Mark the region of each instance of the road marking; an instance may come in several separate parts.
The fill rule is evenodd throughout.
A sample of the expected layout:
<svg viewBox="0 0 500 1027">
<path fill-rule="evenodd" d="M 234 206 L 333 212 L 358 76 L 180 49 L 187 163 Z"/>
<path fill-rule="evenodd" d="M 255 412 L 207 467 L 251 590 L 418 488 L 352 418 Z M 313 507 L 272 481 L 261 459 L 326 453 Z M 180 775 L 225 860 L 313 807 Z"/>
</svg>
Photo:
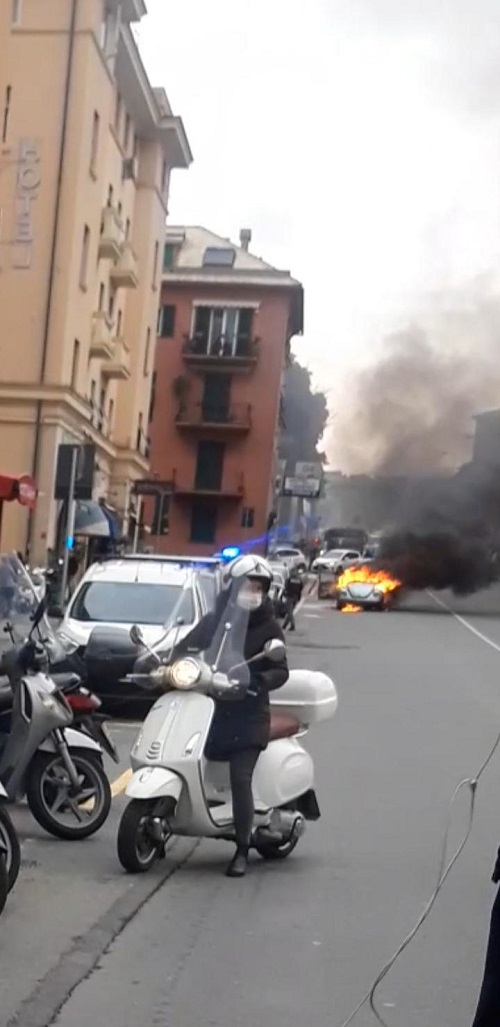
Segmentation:
<svg viewBox="0 0 500 1027">
<path fill-rule="evenodd" d="M 111 783 L 111 789 L 112 797 L 114 798 L 124 792 L 132 776 L 132 771 L 130 768 L 120 775 L 115 781 Z"/>
<path fill-rule="evenodd" d="M 445 602 L 429 590 L 428 594 L 435 602 L 449 613 L 450 613 L 455 620 L 486 644 L 498 652 L 500 652 L 500 646 L 487 636 L 476 628 L 463 617 L 457 613 Z"/>
</svg>

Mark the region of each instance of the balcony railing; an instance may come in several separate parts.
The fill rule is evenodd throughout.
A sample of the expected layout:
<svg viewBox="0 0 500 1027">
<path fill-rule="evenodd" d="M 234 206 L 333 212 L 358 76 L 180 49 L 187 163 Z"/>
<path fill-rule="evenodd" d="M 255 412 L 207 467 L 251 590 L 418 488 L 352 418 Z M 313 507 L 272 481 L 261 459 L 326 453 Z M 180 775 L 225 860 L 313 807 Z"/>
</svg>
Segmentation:
<svg viewBox="0 0 500 1027">
<path fill-rule="evenodd" d="M 128 380 L 130 377 L 130 352 L 123 338 L 115 338 L 113 341 L 113 348 L 110 357 L 104 361 L 101 370 L 102 376 L 108 379 L 123 380 Z"/>
<path fill-rule="evenodd" d="M 110 205 L 104 208 L 102 215 L 102 225 L 98 252 L 99 258 L 117 260 L 119 259 L 124 241 L 125 235 L 122 221 L 116 209 Z"/>
<path fill-rule="evenodd" d="M 219 364 L 235 369 L 248 370 L 257 364 L 260 339 L 241 336 L 237 337 L 222 335 L 209 343 L 206 333 L 199 333 L 191 337 L 185 335 L 183 350 L 184 361 L 194 366 L 205 367 L 214 366 Z"/>
<path fill-rule="evenodd" d="M 179 473 L 174 467 L 172 474 L 172 493 L 180 498 L 216 498 L 222 500 L 239 501 L 244 497 L 245 485 L 243 472 L 227 473 L 220 476 L 215 470 L 213 475 L 208 467 L 196 471 L 192 480 L 186 472 Z"/>
<path fill-rule="evenodd" d="M 94 314 L 93 319 L 90 349 L 90 356 L 95 359 L 109 359 L 113 352 L 113 324 L 105 312 L 100 311 Z"/>
<path fill-rule="evenodd" d="M 246 432 L 250 430 L 252 423 L 252 408 L 250 404 L 241 403 L 228 406 L 209 402 L 202 402 L 193 404 L 181 403 L 176 416 L 176 422 L 179 428 L 186 429 L 208 428 L 234 432 Z"/>
<path fill-rule="evenodd" d="M 137 288 L 139 282 L 138 269 L 138 260 L 130 244 L 127 241 L 123 246 L 121 253 L 117 261 L 110 270 L 110 276 L 116 288 Z"/>
</svg>

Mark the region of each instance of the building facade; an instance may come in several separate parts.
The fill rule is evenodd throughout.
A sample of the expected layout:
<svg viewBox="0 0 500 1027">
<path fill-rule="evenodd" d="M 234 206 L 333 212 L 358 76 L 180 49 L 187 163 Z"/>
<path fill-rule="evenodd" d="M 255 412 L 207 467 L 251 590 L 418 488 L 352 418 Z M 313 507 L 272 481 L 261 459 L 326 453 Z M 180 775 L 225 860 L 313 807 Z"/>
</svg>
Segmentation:
<svg viewBox="0 0 500 1027">
<path fill-rule="evenodd" d="M 149 472 L 148 419 L 161 279 L 161 263 L 171 170 L 188 167 L 192 158 L 181 119 L 172 114 L 165 91 L 151 87 L 133 36 L 133 25 L 148 12 L 142 0 L 2 0 L 0 10 L 0 290 L 2 374 L 0 384 L 0 475 L 30 475 L 39 490 L 35 510 L 8 503 L 3 510 L 2 547 L 29 548 L 33 558 L 41 558 L 54 541 L 59 508 L 53 497 L 58 446 L 62 443 L 92 443 L 96 448 L 94 492 L 115 509 L 126 532 L 133 508 L 132 483 Z"/>
<path fill-rule="evenodd" d="M 157 552 L 208 554 L 230 544 L 264 549 L 268 517 L 273 505 L 282 382 L 291 337 L 303 331 L 303 287 L 285 271 L 280 271 L 249 253 L 250 231 L 242 230 L 239 247 L 200 227 L 168 228 L 163 257 L 163 277 L 150 424 L 152 477 L 144 490 L 154 493 L 145 503 L 146 524 L 151 528 L 151 543 Z"/>
</svg>

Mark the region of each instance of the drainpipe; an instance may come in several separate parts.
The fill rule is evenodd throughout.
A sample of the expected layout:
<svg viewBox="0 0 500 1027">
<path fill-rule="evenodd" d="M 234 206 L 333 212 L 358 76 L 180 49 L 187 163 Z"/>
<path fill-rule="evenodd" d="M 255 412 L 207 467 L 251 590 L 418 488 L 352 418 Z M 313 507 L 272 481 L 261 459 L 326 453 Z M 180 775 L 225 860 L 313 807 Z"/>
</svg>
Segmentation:
<svg viewBox="0 0 500 1027">
<path fill-rule="evenodd" d="M 47 292 L 43 332 L 41 362 L 39 376 L 39 385 L 44 386 L 48 351 L 49 333 L 52 308 L 54 280 L 58 233 L 60 216 L 62 184 L 68 123 L 69 104 L 76 31 L 78 0 L 72 0 L 64 91 L 64 95 L 56 188 L 54 218 L 51 245 Z M 32 463 L 32 477 L 37 481 L 39 468 L 43 402 L 41 397 L 37 402 L 34 445 Z M 26 552 L 29 553 L 32 539 L 34 516 L 34 510 L 29 511 L 26 539 Z"/>
</svg>

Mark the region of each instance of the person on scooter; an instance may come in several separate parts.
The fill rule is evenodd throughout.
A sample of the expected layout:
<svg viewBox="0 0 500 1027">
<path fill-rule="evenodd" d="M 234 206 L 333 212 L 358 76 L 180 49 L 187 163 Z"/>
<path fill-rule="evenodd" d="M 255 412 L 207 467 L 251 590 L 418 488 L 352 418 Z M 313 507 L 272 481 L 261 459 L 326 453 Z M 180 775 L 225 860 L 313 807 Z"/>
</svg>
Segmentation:
<svg viewBox="0 0 500 1027">
<path fill-rule="evenodd" d="M 243 686 L 236 701 L 216 701 L 216 709 L 205 752 L 209 760 L 229 761 L 236 841 L 236 851 L 226 871 L 228 877 L 241 877 L 246 873 L 254 814 L 252 777 L 260 752 L 268 746 L 270 731 L 270 715 L 269 692 L 284 685 L 289 675 L 287 660 L 285 656 L 281 662 L 273 662 L 263 659 L 245 668 L 240 677 Z M 271 567 L 265 559 L 254 555 L 245 555 L 237 558 L 228 565 L 223 577 L 223 589 L 217 601 L 215 612 L 207 614 L 177 646 L 171 656 L 173 660 L 187 653 L 207 650 L 213 641 L 215 631 L 223 618 L 232 624 L 227 643 L 231 648 L 231 635 L 236 636 L 243 624 L 243 658 L 248 660 L 262 652 L 266 642 L 272 639 L 284 640 L 284 635 L 275 617 L 273 607 L 268 595 L 273 578 Z M 239 638 L 233 652 L 241 646 Z"/>
</svg>

